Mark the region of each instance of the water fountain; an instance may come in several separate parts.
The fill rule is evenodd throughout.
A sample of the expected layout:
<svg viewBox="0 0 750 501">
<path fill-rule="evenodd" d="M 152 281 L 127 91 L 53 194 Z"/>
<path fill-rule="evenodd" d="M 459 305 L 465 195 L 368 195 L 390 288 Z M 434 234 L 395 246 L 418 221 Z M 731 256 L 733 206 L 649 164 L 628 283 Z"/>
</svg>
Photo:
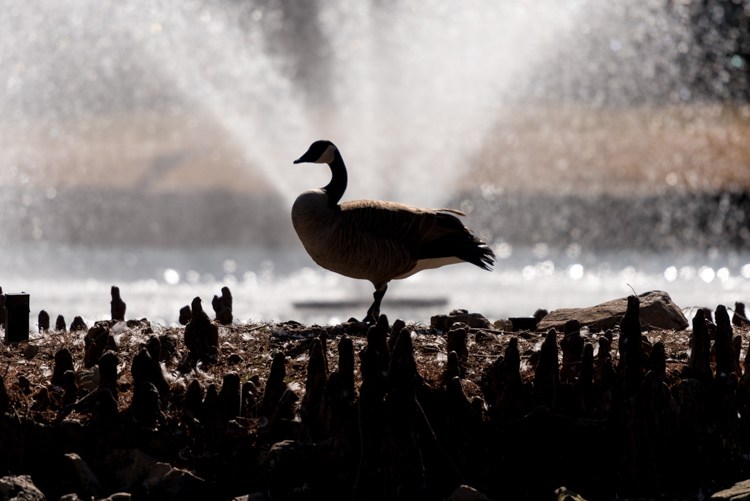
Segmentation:
<svg viewBox="0 0 750 501">
<path fill-rule="evenodd" d="M 0 79 L 7 89 L 0 102 L 0 286 L 32 291 L 32 306 L 75 316 L 71 302 L 82 306 L 91 317 L 106 311 L 109 287 L 118 280 L 134 314 L 175 322 L 179 308 L 198 293 L 210 298 L 225 282 L 236 288 L 237 319 L 299 316 L 289 308 L 288 293 L 368 296 L 366 289 L 311 268 L 293 236 L 288 215 L 291 200 L 301 190 L 325 184 L 327 172 L 290 165 L 312 140 L 328 136 L 342 148 L 351 169 L 348 198 L 378 197 L 420 205 L 460 205 L 505 258 L 490 278 L 479 278 L 464 270 L 437 271 L 398 286 L 418 296 L 452 281 L 459 292 L 450 302 L 494 315 L 527 314 L 538 306 L 564 306 L 560 291 L 576 286 L 576 301 L 600 301 L 629 293 L 626 282 L 648 288 L 683 286 L 683 301 L 733 301 L 748 292 L 748 235 L 737 207 L 750 185 L 750 153 L 741 138 L 750 118 L 748 106 L 721 104 L 747 96 L 747 16 L 734 6 L 712 7 L 705 23 L 695 5 L 654 0 L 635 5 L 587 1 L 489 2 L 295 2 L 288 0 L 225 1 L 98 2 L 77 0 L 70 5 L 46 1 L 42 10 L 10 5 L 0 23 Z M 649 207 L 662 236 L 679 235 L 666 258 L 632 258 L 644 228 L 618 227 L 617 249 L 602 249 L 599 243 L 613 240 L 599 218 L 584 219 L 608 206 L 627 212 L 627 202 Z M 707 199 L 701 198 L 688 218 L 673 216 L 699 191 L 717 199 L 718 235 L 735 232 L 729 241 L 706 238 L 686 255 L 676 248 L 707 235 L 705 223 L 693 223 Z M 522 292 L 509 299 L 502 291 L 510 287 Z M 160 312 L 147 309 L 158 298 Z"/>
</svg>

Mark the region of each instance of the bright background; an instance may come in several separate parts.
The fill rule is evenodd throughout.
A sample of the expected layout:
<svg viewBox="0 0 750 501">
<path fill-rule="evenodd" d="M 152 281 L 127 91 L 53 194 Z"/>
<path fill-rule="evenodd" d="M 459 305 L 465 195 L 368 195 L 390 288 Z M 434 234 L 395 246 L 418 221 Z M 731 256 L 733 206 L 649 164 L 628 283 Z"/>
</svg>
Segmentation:
<svg viewBox="0 0 750 501">
<path fill-rule="evenodd" d="M 325 166 L 291 165 L 313 140 L 327 138 L 337 143 L 348 165 L 350 184 L 344 199 L 381 198 L 417 205 L 459 207 L 468 213 L 466 223 L 493 245 L 500 260 L 491 274 L 465 264 L 423 273 L 391 285 L 383 311 L 392 317 L 428 322 L 429 316 L 458 306 L 496 318 L 527 315 L 541 307 L 584 306 L 651 289 L 667 290 L 679 306 L 716 306 L 750 298 L 750 1 L 423 1 L 156 0 L 8 2 L 0 19 L 0 229 L 0 286 L 7 292 L 30 292 L 33 324 L 39 310 L 93 320 L 109 317 L 109 286 L 119 285 L 130 316 L 174 324 L 179 308 L 200 295 L 206 306 L 224 284 L 234 292 L 236 320 L 327 322 L 362 316 L 371 298 L 371 286 L 318 269 L 304 253 L 291 228 L 289 209 L 298 192 L 327 184 L 329 173 Z M 361 301 L 361 305 L 299 310 L 295 301 Z M 434 298 L 433 307 L 406 307 L 398 301 Z"/>
</svg>

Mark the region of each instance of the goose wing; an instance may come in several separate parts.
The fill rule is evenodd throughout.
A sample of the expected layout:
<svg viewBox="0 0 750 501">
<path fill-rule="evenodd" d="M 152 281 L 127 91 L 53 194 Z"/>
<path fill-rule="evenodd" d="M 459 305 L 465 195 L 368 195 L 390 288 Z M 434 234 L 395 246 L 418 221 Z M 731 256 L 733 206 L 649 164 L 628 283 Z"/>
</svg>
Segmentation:
<svg viewBox="0 0 750 501">
<path fill-rule="evenodd" d="M 346 225 L 355 228 L 360 235 L 366 235 L 371 239 L 385 240 L 399 246 L 415 260 L 455 257 L 489 270 L 494 261 L 494 255 L 490 249 L 473 235 L 456 216 L 465 214 L 455 209 L 424 209 L 397 203 L 371 200 L 360 200 L 341 204 L 341 215 Z"/>
</svg>

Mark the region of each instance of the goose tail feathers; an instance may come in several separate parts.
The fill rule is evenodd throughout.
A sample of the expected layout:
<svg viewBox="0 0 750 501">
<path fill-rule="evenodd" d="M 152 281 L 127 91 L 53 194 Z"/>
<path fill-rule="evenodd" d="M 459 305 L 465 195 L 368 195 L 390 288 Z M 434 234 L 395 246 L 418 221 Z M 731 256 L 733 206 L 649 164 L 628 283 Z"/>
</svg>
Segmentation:
<svg viewBox="0 0 750 501">
<path fill-rule="evenodd" d="M 492 270 L 495 262 L 495 255 L 491 248 L 486 244 L 478 241 L 476 245 L 466 248 L 458 257 L 463 260 L 473 264 L 485 270 L 490 271 Z"/>
</svg>

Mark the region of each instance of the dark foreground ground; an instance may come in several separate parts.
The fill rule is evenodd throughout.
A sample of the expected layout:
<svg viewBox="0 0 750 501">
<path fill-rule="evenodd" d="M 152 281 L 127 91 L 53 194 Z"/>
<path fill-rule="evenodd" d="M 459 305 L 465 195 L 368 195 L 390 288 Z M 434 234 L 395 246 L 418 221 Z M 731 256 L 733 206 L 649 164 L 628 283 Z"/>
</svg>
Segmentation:
<svg viewBox="0 0 750 501">
<path fill-rule="evenodd" d="M 196 311 L 187 327 L 156 329 L 147 320 L 103 321 L 74 332 L 52 330 L 28 342 L 3 345 L 0 360 L 0 473 L 9 476 L 28 475 L 47 498 L 100 499 L 121 492 L 140 499 L 380 499 L 554 499 L 562 485 L 586 499 L 702 499 L 750 476 L 750 334 L 738 315 L 731 323 L 725 309 L 697 312 L 688 331 L 662 330 L 640 325 L 637 298 L 632 297 L 625 316 L 611 329 L 596 332 L 571 321 L 558 331 L 514 330 L 511 322 L 490 323 L 480 315 L 454 313 L 433 318 L 430 326 L 380 319 L 376 327 L 354 322 L 331 326 L 306 326 L 291 322 L 279 324 L 224 324 Z M 478 492 L 457 489 L 468 484 Z"/>
</svg>

